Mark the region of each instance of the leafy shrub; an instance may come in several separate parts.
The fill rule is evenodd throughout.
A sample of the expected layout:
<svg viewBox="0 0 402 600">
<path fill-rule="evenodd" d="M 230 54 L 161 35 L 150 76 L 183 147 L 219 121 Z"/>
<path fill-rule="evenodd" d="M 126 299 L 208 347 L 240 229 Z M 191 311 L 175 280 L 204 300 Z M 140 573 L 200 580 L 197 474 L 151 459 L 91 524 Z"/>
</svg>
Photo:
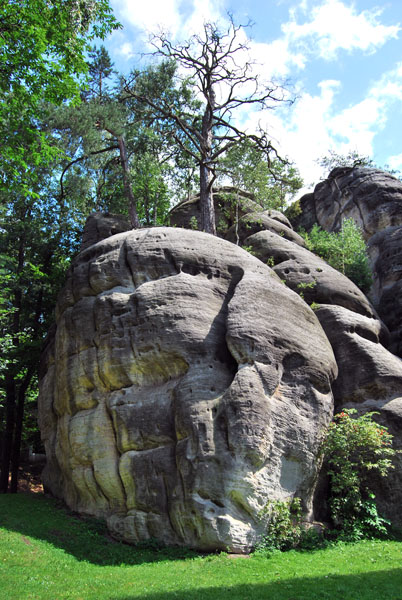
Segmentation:
<svg viewBox="0 0 402 600">
<path fill-rule="evenodd" d="M 350 416 L 357 412 L 353 409 L 345 410 L 337 414 L 328 429 L 323 448 L 326 459 L 330 481 L 330 492 L 329 505 L 336 536 L 344 539 L 353 540 L 386 534 L 388 522 L 378 514 L 372 487 L 372 477 L 374 472 L 381 477 L 385 477 L 393 466 L 391 461 L 396 452 L 392 448 L 392 437 L 385 427 L 379 425 L 373 421 L 374 412 L 369 412 L 357 418 Z"/>
<path fill-rule="evenodd" d="M 296 547 L 300 540 L 302 531 L 301 524 L 301 504 L 299 498 L 294 498 L 290 500 L 269 500 L 260 514 L 260 518 L 267 522 L 266 532 L 260 541 L 256 549 L 257 551 L 267 553 L 277 550 L 285 550 Z"/>
<path fill-rule="evenodd" d="M 299 232 L 306 241 L 307 248 L 325 260 L 329 264 L 352 280 L 363 292 L 367 292 L 371 286 L 372 280 L 371 272 L 365 243 L 360 229 L 351 218 L 344 220 L 340 233 L 333 233 L 322 230 L 316 223 L 309 233 L 302 231 Z"/>
<path fill-rule="evenodd" d="M 302 213 L 302 209 L 300 204 L 300 200 L 298 199 L 292 203 L 285 209 L 284 213 L 287 218 L 291 221 L 297 218 Z"/>
</svg>

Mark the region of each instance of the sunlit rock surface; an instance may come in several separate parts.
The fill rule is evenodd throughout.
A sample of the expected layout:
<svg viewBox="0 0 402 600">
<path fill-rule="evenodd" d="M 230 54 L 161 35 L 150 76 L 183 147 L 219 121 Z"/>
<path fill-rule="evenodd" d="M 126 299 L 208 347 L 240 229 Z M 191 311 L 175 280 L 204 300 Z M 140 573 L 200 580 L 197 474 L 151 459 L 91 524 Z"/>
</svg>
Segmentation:
<svg viewBox="0 0 402 600">
<path fill-rule="evenodd" d="M 327 179 L 316 186 L 314 192 L 305 196 L 300 200 L 301 214 L 294 221 L 295 228 L 302 227 L 308 230 L 316 223 L 328 231 L 338 231 L 344 219 L 351 218 L 360 226 L 364 237 L 367 241 L 374 281 L 370 296 L 379 315 L 390 331 L 390 351 L 402 357 L 402 181 L 379 169 L 355 168 L 338 168 L 333 170 Z"/>
<path fill-rule="evenodd" d="M 260 512 L 268 500 L 301 496 L 305 513 L 311 516 L 311 503 L 319 465 L 317 455 L 322 433 L 334 414 L 331 383 L 338 374 L 332 348 L 315 314 L 297 294 L 285 286 L 273 270 L 234 244 L 202 233 L 173 228 L 156 228 L 117 234 L 84 249 L 72 265 L 58 303 L 56 331 L 50 337 L 43 357 L 39 418 L 48 461 L 44 474 L 45 486 L 74 510 L 106 517 L 113 536 L 131 542 L 152 538 L 202 549 L 227 549 L 240 552 L 250 550 L 263 530 Z"/>
</svg>

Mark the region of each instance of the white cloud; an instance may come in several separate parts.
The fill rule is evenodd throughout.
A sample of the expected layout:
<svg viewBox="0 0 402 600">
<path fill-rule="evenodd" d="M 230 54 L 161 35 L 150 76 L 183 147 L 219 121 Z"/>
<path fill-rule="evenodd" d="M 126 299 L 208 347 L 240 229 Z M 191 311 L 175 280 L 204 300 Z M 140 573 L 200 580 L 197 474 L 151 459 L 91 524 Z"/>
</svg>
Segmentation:
<svg viewBox="0 0 402 600">
<path fill-rule="evenodd" d="M 175 34 L 180 25 L 180 0 L 146 0 L 142 2 L 138 2 L 138 0 L 115 0 L 111 3 L 119 18 L 126 24 L 134 25 L 145 32 L 154 31 L 161 26 Z"/>
<path fill-rule="evenodd" d="M 186 38 L 195 33 L 200 32 L 204 23 L 209 22 L 222 23 L 225 19 L 222 15 L 223 4 L 224 4 L 223 0 L 193 0 L 193 11 L 188 18 L 182 20 L 182 29 L 180 32 L 180 37 Z"/>
<path fill-rule="evenodd" d="M 261 65 L 261 70 L 267 78 L 278 77 L 286 77 L 294 67 L 300 70 L 304 69 L 306 62 L 306 55 L 299 51 L 292 51 L 288 39 L 282 38 L 269 43 L 257 43 L 252 41 L 250 44 L 250 49 L 254 60 Z"/>
<path fill-rule="evenodd" d="M 399 154 L 390 156 L 388 160 L 388 164 L 390 168 L 398 171 L 402 171 L 402 153 Z"/>
<path fill-rule="evenodd" d="M 339 50 L 345 50 L 349 51 L 358 50 L 372 52 L 392 38 L 397 38 L 400 30 L 399 24 L 387 26 L 380 23 L 378 19 L 382 12 L 382 9 L 367 9 L 358 13 L 353 4 L 349 5 L 340 0 L 325 0 L 318 5 L 314 7 L 311 12 L 312 17 L 310 21 L 302 24 L 297 23 L 294 12 L 292 20 L 281 27 L 289 44 L 302 44 L 307 53 L 315 53 L 326 60 L 335 59 Z"/>
<path fill-rule="evenodd" d="M 252 42 L 251 46 L 253 54 L 257 61 L 262 64 L 266 75 L 272 77 L 285 77 L 296 70 L 302 71 L 310 61 L 318 57 L 328 60 L 335 60 L 340 50 L 351 52 L 355 51 L 374 52 L 382 46 L 389 40 L 397 37 L 401 29 L 398 24 L 387 26 L 382 24 L 379 20 L 381 9 L 374 9 L 358 12 L 353 5 L 341 0 L 320 0 L 318 6 L 316 0 L 311 8 L 311 1 L 306 0 L 289 12 L 290 16 L 289 21 L 282 25 L 282 36 L 270 43 L 258 43 Z"/>
<path fill-rule="evenodd" d="M 185 0 L 146 0 L 142 2 L 135 0 L 112 0 L 112 5 L 118 17 L 126 24 L 137 27 L 144 34 L 156 33 L 161 30 L 169 32 L 173 39 L 179 38 L 184 39 L 200 30 L 205 21 L 217 21 L 222 13 L 222 9 L 224 0 Z"/>
<path fill-rule="evenodd" d="M 287 155 L 296 162 L 307 184 L 317 181 L 323 175 L 315 160 L 327 154 L 331 148 L 342 155 L 353 149 L 362 154 L 372 156 L 375 138 L 386 124 L 392 106 L 402 98 L 402 62 L 395 69 L 387 73 L 377 82 L 353 104 L 339 110 L 342 86 L 339 81 L 329 80 L 320 82 L 318 91 L 303 92 L 291 110 L 266 111 L 264 115 L 238 110 L 236 121 L 251 131 L 260 123 L 271 134 L 282 154 Z M 335 59 L 340 51 L 355 52 L 375 52 L 389 40 L 398 37 L 400 30 L 399 24 L 387 26 L 380 23 L 381 9 L 358 10 L 350 0 L 303 0 L 291 14 L 288 22 L 283 25 L 281 37 L 269 43 L 250 42 L 252 58 L 258 63 L 258 74 L 264 79 L 287 76 L 291 73 L 293 79 L 316 58 Z M 112 0 L 112 4 L 119 19 L 142 30 L 157 31 L 160 25 L 172 35 L 184 39 L 201 30 L 204 21 L 224 22 L 224 0 L 150 0 L 141 4 L 136 0 Z M 130 56 L 134 47 L 124 39 L 121 44 L 120 53 Z M 392 166 L 402 160 L 402 155 L 396 155 L 388 160 Z"/>
<path fill-rule="evenodd" d="M 126 42 L 122 44 L 122 45 L 118 50 L 120 54 L 121 54 L 126 58 L 128 59 L 133 57 L 135 53 L 134 54 L 134 49 L 132 44 L 128 42 Z"/>
<path fill-rule="evenodd" d="M 376 136 L 380 135 L 390 119 L 396 103 L 402 108 L 402 62 L 383 75 L 381 79 L 370 88 L 362 100 L 341 110 L 336 107 L 337 96 L 343 91 L 340 81 L 323 81 L 320 85 L 320 92 L 315 95 L 304 93 L 288 115 L 283 113 L 272 121 L 275 125 L 275 137 L 281 141 L 281 150 L 296 162 L 305 179 L 306 184 L 317 182 L 322 175 L 321 169 L 315 161 L 326 154 L 331 149 L 340 154 L 345 154 L 351 150 L 355 150 L 363 155 L 374 156 Z M 402 153 L 391 157 L 386 161 L 393 168 L 402 168 Z"/>
<path fill-rule="evenodd" d="M 281 130 L 277 135 L 281 142 L 281 150 L 294 161 L 303 175 L 307 186 L 318 180 L 321 174 L 321 168 L 316 164 L 315 160 L 328 153 L 328 149 L 334 146 L 331 128 L 331 121 L 335 96 L 340 92 L 341 86 L 340 81 L 327 80 L 321 82 L 319 86 L 319 94 L 315 95 L 304 93 L 291 111 L 287 118 L 282 117 L 280 125 Z"/>
</svg>

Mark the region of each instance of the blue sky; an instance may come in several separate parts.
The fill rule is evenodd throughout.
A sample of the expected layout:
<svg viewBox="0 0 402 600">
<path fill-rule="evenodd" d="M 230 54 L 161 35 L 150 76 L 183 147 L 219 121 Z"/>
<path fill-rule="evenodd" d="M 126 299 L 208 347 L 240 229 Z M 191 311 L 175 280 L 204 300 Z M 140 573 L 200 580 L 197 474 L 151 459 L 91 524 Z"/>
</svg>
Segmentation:
<svg viewBox="0 0 402 600">
<path fill-rule="evenodd" d="M 343 154 L 352 149 L 369 156 L 378 164 L 402 170 L 402 1 L 350 0 L 142 0 L 110 0 L 116 16 L 124 28 L 114 33 L 105 43 L 118 70 L 126 72 L 138 63 L 138 54 L 147 50 L 149 34 L 161 28 L 170 32 L 173 39 L 182 40 L 199 31 L 206 20 L 224 23 L 228 12 L 232 13 L 236 22 L 244 23 L 250 18 L 255 25 L 246 32 L 250 39 L 251 50 L 262 78 L 287 78 L 297 95 L 297 100 L 290 108 L 286 106 L 258 117 L 283 154 L 295 161 L 308 188 L 322 177 L 322 171 L 315 161 L 332 150 Z M 242 113 L 242 124 L 250 130 L 257 119 L 256 115 Z"/>
</svg>

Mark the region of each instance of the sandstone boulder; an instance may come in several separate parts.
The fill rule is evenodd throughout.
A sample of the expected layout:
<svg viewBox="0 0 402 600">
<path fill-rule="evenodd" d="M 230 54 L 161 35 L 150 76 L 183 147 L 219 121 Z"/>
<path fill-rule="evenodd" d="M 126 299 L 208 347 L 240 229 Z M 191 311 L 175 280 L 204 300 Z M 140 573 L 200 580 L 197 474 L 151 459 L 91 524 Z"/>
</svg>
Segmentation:
<svg viewBox="0 0 402 600">
<path fill-rule="evenodd" d="M 379 315 L 386 323 L 391 332 L 389 349 L 394 353 L 402 357 L 402 226 L 392 226 L 379 231 L 369 239 L 368 246 L 373 272 L 373 283 L 371 294 L 374 303 L 378 308 Z"/>
<path fill-rule="evenodd" d="M 370 303 L 360 289 L 344 275 L 331 267 L 324 261 L 305 248 L 275 233 L 265 230 L 246 238 L 245 243 L 250 247 L 253 254 L 266 264 L 269 264 L 282 280 L 293 290 L 300 294 L 309 304 L 314 303 L 334 304 L 348 308 L 362 315 L 373 316 L 374 311 Z"/>
<path fill-rule="evenodd" d="M 218 235 L 224 237 L 226 231 L 234 224 L 235 220 L 250 212 L 261 210 L 261 206 L 255 202 L 253 194 L 228 186 L 224 186 L 213 191 L 216 226 Z M 169 214 L 169 222 L 171 226 L 189 229 L 199 229 L 201 222 L 200 199 L 199 195 L 195 195 L 180 203 L 173 208 Z"/>
<path fill-rule="evenodd" d="M 247 237 L 244 242 L 259 259 L 271 265 L 273 269 L 286 284 L 301 295 L 309 304 L 316 303 L 315 311 L 333 348 L 339 373 L 332 385 L 337 413 L 344 408 L 356 408 L 360 415 L 372 410 L 378 413 L 377 420 L 387 427 L 394 438 L 394 448 L 402 451 L 402 360 L 388 350 L 390 336 L 386 325 L 380 320 L 367 298 L 351 281 L 308 250 L 274 232 L 266 230 Z M 377 264 L 378 280 L 376 284 L 382 292 L 382 299 L 388 293 L 390 312 L 395 320 L 395 311 L 391 308 L 395 300 L 391 295 L 399 283 L 398 268 L 392 260 L 395 256 L 397 264 L 400 257 L 399 227 L 389 228 L 370 238 L 377 248 L 378 262 L 384 260 L 384 265 Z M 391 520 L 395 525 L 402 526 L 401 504 L 402 500 L 402 454 L 397 454 L 394 460 L 394 468 L 386 480 L 377 480 L 374 485 L 380 512 Z M 323 510 L 325 489 L 318 489 L 316 508 L 321 519 L 327 516 Z M 400 320 L 394 323 L 394 335 L 402 326 Z M 389 252 L 384 252 L 383 245 L 387 246 Z"/>
<path fill-rule="evenodd" d="M 108 213 L 95 212 L 88 217 L 86 221 L 82 237 L 81 250 L 83 250 L 100 241 L 118 233 L 128 231 L 132 228 L 123 216 L 114 214 Z"/>
<path fill-rule="evenodd" d="M 402 296 L 401 292 L 402 278 L 402 182 L 389 174 L 379 170 L 356 167 L 334 169 L 326 180 L 315 187 L 314 193 L 307 195 L 300 199 L 301 214 L 292 221 L 295 228 L 304 227 L 307 231 L 316 223 L 322 228 L 328 231 L 338 231 L 344 218 L 352 218 L 359 225 L 367 242 L 374 282 L 373 287 L 369 295 L 377 312 L 390 330 L 390 350 L 402 357 Z"/>
<path fill-rule="evenodd" d="M 388 333 L 383 323 L 377 319 L 363 316 L 339 306 L 322 305 L 315 311 L 330 341 L 334 351 L 339 371 L 338 377 L 332 385 L 335 402 L 335 411 L 339 412 L 344 408 L 355 408 L 360 415 L 372 410 L 378 413 L 377 420 L 388 428 L 390 433 L 394 436 L 393 445 L 396 450 L 402 450 L 402 360 L 390 352 L 380 342 L 386 341 Z M 377 480 L 376 485 L 376 497 L 381 513 L 390 519 L 394 525 L 402 526 L 401 502 L 402 498 L 402 454 L 397 454 L 394 460 L 394 468 L 390 473 L 386 480 Z"/>
<path fill-rule="evenodd" d="M 252 235 L 261 231 L 270 231 L 279 235 L 303 247 L 306 245 L 303 238 L 294 231 L 286 217 L 277 211 L 269 210 L 248 213 L 240 218 L 238 223 L 230 227 L 223 237 L 228 240 L 235 243 L 237 241 L 241 244 L 246 244 L 246 239 Z M 278 215 L 282 216 L 281 220 Z"/>
<path fill-rule="evenodd" d="M 299 200 L 302 213 L 292 223 L 295 228 L 304 227 L 307 231 L 316 223 L 328 231 L 336 231 L 340 230 L 343 219 L 351 217 L 361 228 L 366 240 L 379 231 L 391 226 L 402 225 L 402 182 L 391 175 L 381 170 L 358 167 L 335 168 L 325 181 L 318 183 L 312 194 L 308 194 Z"/>
<path fill-rule="evenodd" d="M 42 369 L 39 418 L 48 461 L 44 476 L 46 487 L 76 511 L 106 517 L 111 532 L 117 538 L 130 542 L 152 538 L 202 549 L 227 549 L 238 552 L 249 551 L 263 531 L 260 512 L 268 500 L 301 496 L 305 513 L 309 516 L 318 469 L 317 452 L 321 437 L 333 414 L 331 383 L 338 374 L 332 349 L 315 314 L 299 296 L 285 286 L 269 267 L 232 243 L 202 233 L 172 228 L 156 228 L 117 234 L 82 251 L 73 264 L 57 305 L 57 327 L 47 346 Z"/>
</svg>

